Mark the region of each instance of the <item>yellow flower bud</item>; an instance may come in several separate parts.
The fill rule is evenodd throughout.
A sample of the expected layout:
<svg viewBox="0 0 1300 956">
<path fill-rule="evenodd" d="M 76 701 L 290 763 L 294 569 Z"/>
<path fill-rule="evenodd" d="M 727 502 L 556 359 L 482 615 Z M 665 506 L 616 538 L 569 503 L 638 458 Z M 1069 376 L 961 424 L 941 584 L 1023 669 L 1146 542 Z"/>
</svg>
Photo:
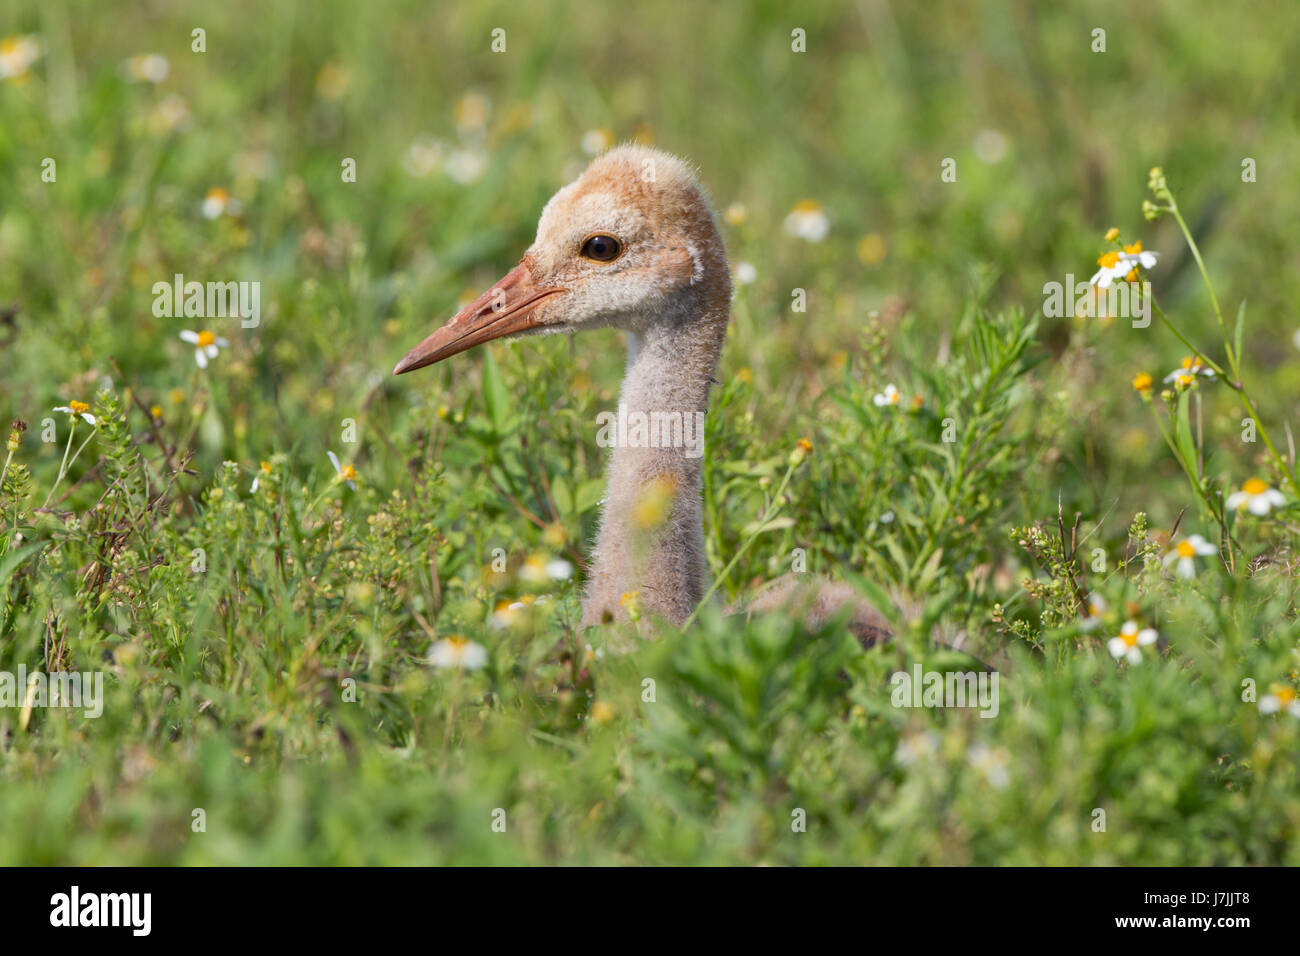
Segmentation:
<svg viewBox="0 0 1300 956">
<path fill-rule="evenodd" d="M 629 619 L 634 623 L 640 620 L 641 615 L 639 604 L 639 594 L 636 590 L 622 594 L 620 603 L 626 611 Z"/>
<path fill-rule="evenodd" d="M 26 423 L 18 419 L 12 420 L 12 429 L 7 442 L 7 450 L 11 454 L 17 450 L 21 443 L 23 434 L 27 427 Z"/>
<path fill-rule="evenodd" d="M 788 458 L 788 464 L 790 468 L 798 468 L 812 452 L 813 448 L 811 441 L 806 438 L 800 438 L 791 452 Z"/>
</svg>

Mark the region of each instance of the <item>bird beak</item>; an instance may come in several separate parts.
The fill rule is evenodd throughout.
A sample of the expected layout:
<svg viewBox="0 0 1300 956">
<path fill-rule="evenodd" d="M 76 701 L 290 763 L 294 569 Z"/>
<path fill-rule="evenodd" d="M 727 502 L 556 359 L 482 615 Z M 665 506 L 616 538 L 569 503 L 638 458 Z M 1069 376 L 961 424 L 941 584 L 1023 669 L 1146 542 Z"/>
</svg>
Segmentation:
<svg viewBox="0 0 1300 956">
<path fill-rule="evenodd" d="M 565 290 L 561 288 L 540 288 L 536 283 L 526 258 L 485 293 L 467 306 L 413 349 L 395 366 L 393 375 L 397 375 L 432 364 L 487 341 L 524 332 L 541 324 L 535 319 L 534 312 L 541 302 Z"/>
</svg>

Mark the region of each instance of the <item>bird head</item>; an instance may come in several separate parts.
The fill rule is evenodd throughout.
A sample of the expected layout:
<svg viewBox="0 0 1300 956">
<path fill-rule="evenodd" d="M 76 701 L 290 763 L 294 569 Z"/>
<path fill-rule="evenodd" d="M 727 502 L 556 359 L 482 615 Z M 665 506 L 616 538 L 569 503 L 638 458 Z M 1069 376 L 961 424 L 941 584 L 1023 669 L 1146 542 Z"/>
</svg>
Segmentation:
<svg viewBox="0 0 1300 956">
<path fill-rule="evenodd" d="M 686 164 L 668 153 L 630 144 L 610 151 L 595 159 L 577 180 L 559 190 L 543 208 L 535 240 L 517 266 L 413 349 L 395 366 L 394 375 L 421 368 L 492 339 L 609 327 L 642 333 L 655 325 L 686 322 L 711 310 L 725 312 L 731 294 L 725 252 L 707 196 Z"/>
</svg>

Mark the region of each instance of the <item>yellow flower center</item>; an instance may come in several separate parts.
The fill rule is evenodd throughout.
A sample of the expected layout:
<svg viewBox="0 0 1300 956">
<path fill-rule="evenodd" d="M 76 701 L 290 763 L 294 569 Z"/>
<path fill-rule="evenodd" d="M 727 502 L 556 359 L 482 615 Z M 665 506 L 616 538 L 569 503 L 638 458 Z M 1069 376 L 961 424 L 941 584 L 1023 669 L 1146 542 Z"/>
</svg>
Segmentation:
<svg viewBox="0 0 1300 956">
<path fill-rule="evenodd" d="M 13 55 L 18 51 L 19 47 L 18 40 L 14 37 L 8 37 L 0 42 L 0 55 Z"/>
<path fill-rule="evenodd" d="M 215 334 L 208 330 L 203 330 L 198 333 L 198 338 L 197 345 L 200 347 L 207 347 L 215 344 L 216 340 Z"/>
<path fill-rule="evenodd" d="M 1196 554 L 1195 547 L 1188 541 L 1184 540 L 1176 546 L 1176 550 L 1180 557 L 1187 558 L 1194 558 Z"/>
<path fill-rule="evenodd" d="M 800 438 L 797 442 L 797 447 L 806 454 L 811 453 L 813 449 L 812 442 L 805 438 Z"/>
<path fill-rule="evenodd" d="M 1113 241 L 1119 237 L 1119 228 L 1113 227 L 1106 232 L 1105 237 L 1105 241 Z"/>
<path fill-rule="evenodd" d="M 260 462 L 260 468 L 262 472 L 269 475 L 272 471 L 272 467 L 269 462 L 265 461 Z"/>
<path fill-rule="evenodd" d="M 1112 268 L 1117 265 L 1119 258 L 1119 253 L 1115 251 L 1111 251 L 1102 255 L 1098 260 L 1098 264 L 1104 268 Z"/>
<path fill-rule="evenodd" d="M 1152 388 L 1153 382 L 1151 374 L 1143 372 L 1136 375 L 1133 380 L 1132 385 L 1134 389 L 1140 392 L 1148 391 Z"/>
<path fill-rule="evenodd" d="M 636 602 L 638 597 L 638 591 L 632 591 L 622 594 L 620 602 L 623 607 L 626 607 Z"/>
<path fill-rule="evenodd" d="M 799 202 L 794 208 L 795 212 L 801 214 L 811 214 L 819 212 L 821 208 L 820 204 L 810 199 L 806 199 Z"/>
<path fill-rule="evenodd" d="M 1176 379 L 1176 385 L 1183 388 L 1189 388 L 1194 384 L 1195 380 L 1194 376 L 1185 374 L 1181 374 Z"/>
<path fill-rule="evenodd" d="M 69 407 L 74 414 L 82 414 L 88 411 L 90 406 L 86 403 L 75 400 L 69 401 Z"/>
<path fill-rule="evenodd" d="M 458 635 L 452 635 L 445 639 L 458 652 L 463 650 L 470 644 L 469 640 L 462 636 Z"/>
<path fill-rule="evenodd" d="M 1253 496 L 1257 496 L 1262 494 L 1268 490 L 1268 486 L 1263 480 L 1256 478 L 1251 478 L 1243 484 L 1242 489 L 1247 495 Z"/>
<path fill-rule="evenodd" d="M 229 198 L 229 193 L 226 189 L 219 187 L 215 187 L 208 191 L 206 198 L 219 203 L 225 203 Z"/>
<path fill-rule="evenodd" d="M 1282 687 L 1275 690 L 1275 695 L 1283 709 L 1288 708 L 1297 698 L 1297 691 L 1289 687 Z"/>
<path fill-rule="evenodd" d="M 1125 253 L 1130 254 L 1138 254 L 1142 252 L 1142 244 L 1139 240 L 1130 245 L 1125 245 L 1123 248 Z"/>
<path fill-rule="evenodd" d="M 357 477 L 357 473 L 354 467 L 350 464 L 344 464 L 339 470 L 339 476 L 340 480 L 347 481 L 355 480 Z"/>
<path fill-rule="evenodd" d="M 1136 627 L 1122 629 L 1119 636 L 1124 643 L 1131 648 L 1138 645 L 1138 632 Z"/>
</svg>

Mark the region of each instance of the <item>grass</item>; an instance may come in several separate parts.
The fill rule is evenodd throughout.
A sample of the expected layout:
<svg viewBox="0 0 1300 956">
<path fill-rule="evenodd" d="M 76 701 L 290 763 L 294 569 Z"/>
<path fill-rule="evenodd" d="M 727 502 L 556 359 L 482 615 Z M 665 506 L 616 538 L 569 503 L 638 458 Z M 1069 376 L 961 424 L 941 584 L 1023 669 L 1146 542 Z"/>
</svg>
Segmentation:
<svg viewBox="0 0 1300 956">
<path fill-rule="evenodd" d="M 104 672 L 104 713 L 0 706 L 0 864 L 521 863 L 1223 864 L 1300 862 L 1299 720 L 1258 706 L 1297 684 L 1294 417 L 1300 358 L 1293 344 L 1299 196 L 1287 173 L 1300 144 L 1298 91 L 1289 78 L 1300 14 L 1268 4 L 1029 5 L 775 4 L 317 4 L 127 7 L 24 0 L 9 5 L 0 36 L 37 35 L 43 55 L 0 91 L 0 413 L 26 423 L 0 477 L 0 670 Z M 727 599 L 794 564 L 859 585 L 894 617 L 897 640 L 864 653 L 837 627 L 814 634 L 780 618 L 743 623 L 704 608 L 690 630 L 630 641 L 616 629 L 576 630 L 582 562 L 603 487 L 595 415 L 615 405 L 622 356 L 617 332 L 490 346 L 402 380 L 387 374 L 397 358 L 522 253 L 544 200 L 584 165 L 583 136 L 649 139 L 696 162 L 724 217 L 729 256 L 757 273 L 740 290 L 707 429 L 707 555 Z M 1161 255 L 1145 276 L 1168 323 L 1046 317 L 1043 283 L 1091 276 L 1109 226 Z M 892 705 L 891 675 L 917 667 L 942 672 L 991 667 L 1000 679 L 999 713 Z M 186 279 L 261 282 L 260 324 L 155 316 L 153 284 Z M 1225 497 L 1256 475 L 1288 501 L 1262 518 L 1226 507 Z M 803 242 L 781 229 L 790 209 L 811 198 L 830 216 L 825 241 Z M 483 669 L 434 668 L 430 648 L 455 634 L 486 649 Z M 1129 618 L 1160 634 L 1134 664 L 1112 658 L 1107 645 Z M 1161 381 L 1190 349 L 1228 373 L 1185 389 Z M 1215 546 L 1185 579 L 1163 557 L 1191 532 Z M 179 331 L 209 327 L 230 342 L 202 371 Z M 161 83 L 130 80 L 150 51 L 170 64 Z M 535 572 L 557 557 L 578 569 L 568 581 Z M 1144 218 L 1166 187 L 1180 210 Z M 356 470 L 355 488 L 340 480 L 328 452 Z M 50 411 L 78 400 L 97 421 Z M 790 452 L 804 436 L 813 451 L 791 470 Z M 807 30 L 807 53 L 791 53 L 793 28 Z M 892 382 L 898 406 L 873 401 Z"/>
</svg>

